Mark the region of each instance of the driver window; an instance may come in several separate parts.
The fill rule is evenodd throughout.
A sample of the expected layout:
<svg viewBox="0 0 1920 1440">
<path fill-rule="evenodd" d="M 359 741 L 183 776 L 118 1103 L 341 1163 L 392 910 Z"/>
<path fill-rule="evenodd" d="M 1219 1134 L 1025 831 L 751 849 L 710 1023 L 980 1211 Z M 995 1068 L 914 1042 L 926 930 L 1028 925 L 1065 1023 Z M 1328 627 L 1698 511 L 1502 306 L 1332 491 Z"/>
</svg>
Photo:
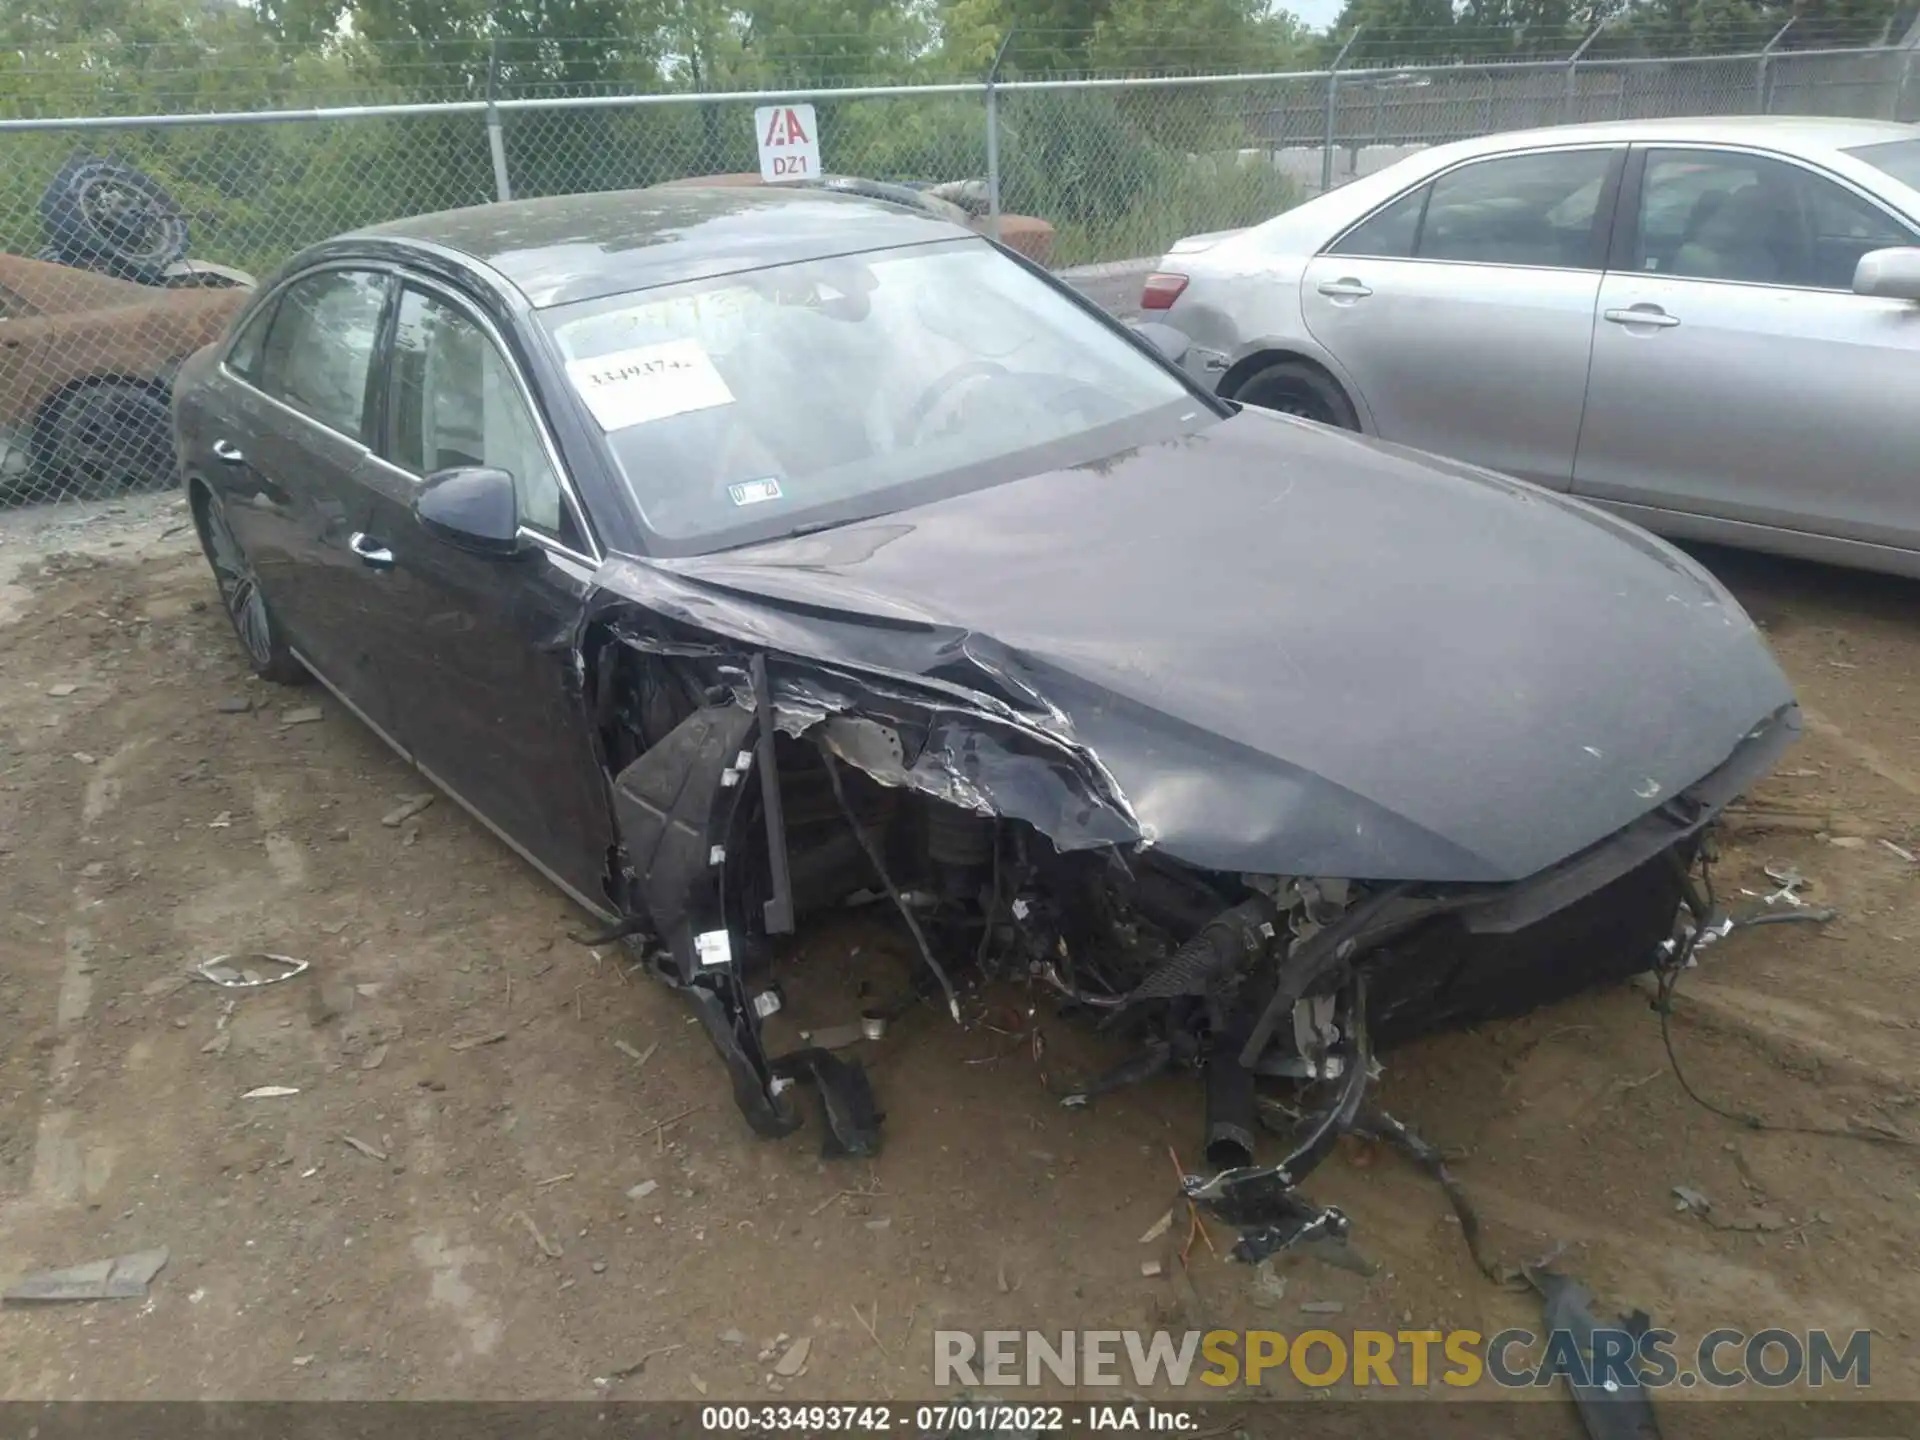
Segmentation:
<svg viewBox="0 0 1920 1440">
<path fill-rule="evenodd" d="M 1664 150 L 1649 154 L 1643 183 L 1634 266 L 1643 272 L 1689 278 L 1848 291 L 1859 257 L 1873 249 L 1914 244 L 1914 236 L 1881 210 L 1833 182 L 1794 165 L 1761 156 L 1732 152 Z"/>
<path fill-rule="evenodd" d="M 565 540 L 569 531 L 559 483 L 506 358 L 477 324 L 450 306 L 410 287 L 404 294 L 397 319 L 392 361 L 391 461 L 421 477 L 457 467 L 485 466 L 506 471 L 514 478 L 521 522 Z"/>
</svg>

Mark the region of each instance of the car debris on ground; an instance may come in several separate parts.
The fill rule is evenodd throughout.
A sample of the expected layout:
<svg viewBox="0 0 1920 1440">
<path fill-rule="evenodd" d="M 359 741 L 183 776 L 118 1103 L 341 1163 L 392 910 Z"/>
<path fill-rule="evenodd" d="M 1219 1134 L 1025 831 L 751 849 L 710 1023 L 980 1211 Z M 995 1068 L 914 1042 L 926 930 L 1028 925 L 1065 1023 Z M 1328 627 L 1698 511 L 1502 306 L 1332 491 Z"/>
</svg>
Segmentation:
<svg viewBox="0 0 1920 1440">
<path fill-rule="evenodd" d="M 397 828 L 407 821 L 422 813 L 434 803 L 435 797 L 430 792 L 401 797 L 396 807 L 382 816 L 380 824 L 388 828 Z"/>
<path fill-rule="evenodd" d="M 44 1271 L 24 1277 L 0 1296 L 6 1303 L 32 1303 L 144 1298 L 153 1279 L 171 1258 L 168 1247 L 159 1247 L 74 1266 Z"/>
<path fill-rule="evenodd" d="M 1690 1213 L 1696 1216 L 1706 1217 L 1712 1209 L 1712 1201 L 1703 1193 L 1685 1185 L 1674 1185 L 1671 1192 L 1676 1198 L 1675 1211 L 1683 1213 Z"/>
<path fill-rule="evenodd" d="M 220 955 L 194 966 L 191 974 L 226 989 L 257 989 L 293 979 L 309 970 L 310 962 L 279 954 L 256 952 L 240 955 Z"/>
</svg>

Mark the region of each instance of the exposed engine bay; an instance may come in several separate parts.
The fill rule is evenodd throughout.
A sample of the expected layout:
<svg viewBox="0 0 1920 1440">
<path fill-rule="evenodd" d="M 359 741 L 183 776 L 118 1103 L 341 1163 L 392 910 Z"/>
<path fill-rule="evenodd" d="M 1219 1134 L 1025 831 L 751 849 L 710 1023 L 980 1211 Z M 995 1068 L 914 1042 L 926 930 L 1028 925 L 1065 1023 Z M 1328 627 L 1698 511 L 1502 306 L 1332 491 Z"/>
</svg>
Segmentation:
<svg viewBox="0 0 1920 1440">
<path fill-rule="evenodd" d="M 1174 1068 L 1199 1072 L 1205 1099 L 1200 1142 L 1207 1168 L 1183 1180 L 1185 1195 L 1242 1232 L 1234 1253 L 1244 1260 L 1347 1231 L 1340 1211 L 1308 1204 L 1295 1189 L 1359 1115 L 1382 1049 L 1427 1031 L 1510 1014 L 1648 969 L 1681 920 L 1688 868 L 1713 815 L 1768 766 L 1798 728 L 1791 704 L 1754 729 L 1720 768 L 1599 843 L 1521 882 L 1500 884 L 1206 870 L 1168 854 L 1064 716 L 1002 674 L 993 688 L 798 657 L 669 619 L 656 597 L 652 609 L 604 613 L 586 628 L 581 653 L 622 841 L 610 875 L 631 935 L 661 977 L 688 996 L 727 1066 L 736 1103 L 758 1133 L 783 1136 L 803 1124 L 797 1089 L 818 1089 L 828 1154 L 874 1154 L 881 1113 L 861 1065 L 819 1047 L 768 1055 L 761 1023 L 780 1008 L 780 973 L 795 934 L 853 902 L 891 909 L 917 957 L 901 1003 L 932 1003 L 963 1027 L 983 1016 L 982 987 L 1000 981 L 1109 1037 L 1119 1062 L 1056 1093 L 1070 1107 Z"/>
</svg>

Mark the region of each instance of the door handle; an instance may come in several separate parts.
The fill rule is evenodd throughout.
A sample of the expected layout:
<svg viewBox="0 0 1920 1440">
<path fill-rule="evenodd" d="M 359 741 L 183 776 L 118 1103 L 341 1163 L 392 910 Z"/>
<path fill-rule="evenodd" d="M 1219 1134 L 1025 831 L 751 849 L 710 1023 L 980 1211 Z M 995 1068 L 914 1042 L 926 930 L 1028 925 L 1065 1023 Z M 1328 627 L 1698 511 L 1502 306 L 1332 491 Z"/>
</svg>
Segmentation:
<svg viewBox="0 0 1920 1440">
<path fill-rule="evenodd" d="M 1608 309 L 1603 312 L 1603 318 L 1612 323 L 1631 326 L 1640 325 L 1657 328 L 1669 328 L 1677 326 L 1681 323 L 1679 319 L 1668 314 L 1658 307 L 1650 305 L 1641 305 L 1620 309 Z"/>
<path fill-rule="evenodd" d="M 391 550 L 363 532 L 354 532 L 349 539 L 349 549 L 371 568 L 383 569 L 393 567 L 394 558 Z"/>
<path fill-rule="evenodd" d="M 1371 296 L 1373 292 L 1371 288 L 1356 278 L 1344 277 L 1337 280 L 1320 283 L 1317 287 L 1319 292 L 1323 295 L 1335 298 L 1357 299 Z"/>
<path fill-rule="evenodd" d="M 239 464 L 244 462 L 244 454 L 239 448 L 226 439 L 222 438 L 214 441 L 211 448 L 214 455 L 223 462 L 230 464 Z"/>
</svg>

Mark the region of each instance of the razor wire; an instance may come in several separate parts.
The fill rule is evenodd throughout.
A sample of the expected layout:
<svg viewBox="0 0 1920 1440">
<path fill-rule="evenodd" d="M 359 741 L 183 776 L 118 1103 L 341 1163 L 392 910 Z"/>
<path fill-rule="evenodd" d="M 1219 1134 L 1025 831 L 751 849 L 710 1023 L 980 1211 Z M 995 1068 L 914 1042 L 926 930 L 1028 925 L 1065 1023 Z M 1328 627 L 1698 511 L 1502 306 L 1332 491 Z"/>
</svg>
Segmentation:
<svg viewBox="0 0 1920 1440">
<path fill-rule="evenodd" d="M 1598 120 L 1770 112 L 1914 120 L 1920 109 L 1912 49 L 1877 48 L 1679 57 L 1606 57 L 1393 67 L 1372 59 L 1341 70 L 1238 76 L 1033 79 L 833 90 L 714 94 L 511 93 L 491 100 L 478 79 L 458 98 L 301 110 L 118 116 L 105 104 L 85 118 L 0 117 L 0 506 L 94 499 L 174 482 L 169 390 L 180 363 L 219 336 L 253 289 L 308 244 L 386 220 L 497 201 L 688 182 L 759 183 L 754 110 L 779 98 L 814 104 L 826 170 L 931 192 L 957 204 L 1032 257 L 1057 268 L 1155 257 L 1181 236 L 1251 224 L 1423 146 L 1502 130 Z"/>
</svg>

